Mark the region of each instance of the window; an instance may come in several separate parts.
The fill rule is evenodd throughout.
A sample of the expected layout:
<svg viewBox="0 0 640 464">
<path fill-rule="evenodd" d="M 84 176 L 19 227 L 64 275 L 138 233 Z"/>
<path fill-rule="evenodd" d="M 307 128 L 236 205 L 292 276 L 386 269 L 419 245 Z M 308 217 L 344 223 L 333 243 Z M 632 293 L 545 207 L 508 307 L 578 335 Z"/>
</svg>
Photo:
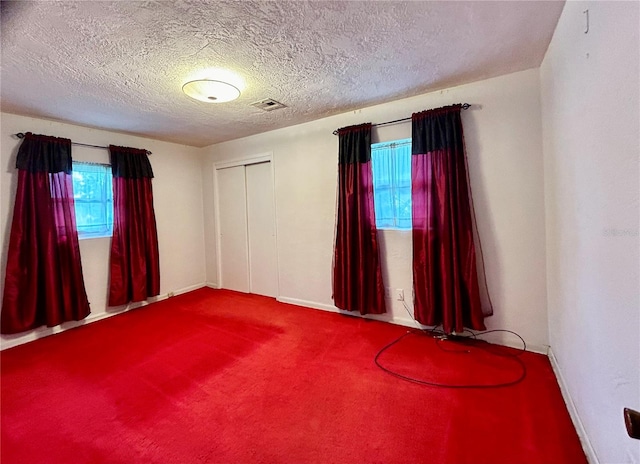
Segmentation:
<svg viewBox="0 0 640 464">
<path fill-rule="evenodd" d="M 411 208 L 411 139 L 404 139 L 391 142 L 372 144 L 372 164 L 374 191 L 374 199 L 376 219 L 376 228 L 384 229 L 410 230 L 412 226 Z"/>
<path fill-rule="evenodd" d="M 111 237 L 113 228 L 113 200 L 111 167 L 107 165 L 81 162 L 73 162 L 73 171 L 72 175 L 77 228 L 80 239 L 86 238 Z"/>
</svg>

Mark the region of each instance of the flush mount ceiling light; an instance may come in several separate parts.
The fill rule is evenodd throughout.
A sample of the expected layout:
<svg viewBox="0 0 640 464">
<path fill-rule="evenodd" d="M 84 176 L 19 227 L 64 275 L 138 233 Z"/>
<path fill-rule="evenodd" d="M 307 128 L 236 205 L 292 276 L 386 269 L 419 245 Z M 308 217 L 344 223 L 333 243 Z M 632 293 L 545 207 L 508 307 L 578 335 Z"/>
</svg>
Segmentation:
<svg viewBox="0 0 640 464">
<path fill-rule="evenodd" d="M 202 79 L 188 82 L 183 85 L 182 89 L 185 94 L 190 97 L 197 100 L 210 103 L 221 103 L 234 100 L 240 96 L 240 89 L 229 83 L 217 80 Z"/>
</svg>

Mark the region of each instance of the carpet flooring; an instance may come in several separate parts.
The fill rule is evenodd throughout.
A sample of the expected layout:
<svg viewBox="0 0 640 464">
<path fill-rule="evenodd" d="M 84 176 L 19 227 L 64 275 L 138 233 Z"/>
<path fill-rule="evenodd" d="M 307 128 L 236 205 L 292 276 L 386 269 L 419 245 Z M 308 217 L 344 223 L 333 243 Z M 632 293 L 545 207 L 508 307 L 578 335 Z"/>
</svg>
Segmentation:
<svg viewBox="0 0 640 464">
<path fill-rule="evenodd" d="M 373 361 L 379 350 L 407 332 L 405 327 L 278 303 L 271 298 L 204 288 L 1 352 L 1 463 L 509 463 L 587 463 L 547 357 L 525 352 L 518 360 L 486 344 L 457 345 L 410 333 L 382 354 L 378 361 L 388 369 L 433 383 L 474 384 L 508 383 L 518 378 L 526 365 L 526 377 L 516 385 L 500 388 L 451 389 L 413 384 L 383 372 Z"/>
</svg>

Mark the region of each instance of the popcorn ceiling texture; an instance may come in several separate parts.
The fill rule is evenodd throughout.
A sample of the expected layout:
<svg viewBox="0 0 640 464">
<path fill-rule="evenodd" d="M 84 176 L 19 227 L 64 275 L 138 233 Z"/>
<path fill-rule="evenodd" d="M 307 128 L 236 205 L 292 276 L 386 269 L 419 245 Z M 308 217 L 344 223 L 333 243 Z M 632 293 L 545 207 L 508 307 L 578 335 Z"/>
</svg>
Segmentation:
<svg viewBox="0 0 640 464">
<path fill-rule="evenodd" d="M 58 120 L 196 146 L 203 146 L 317 119 L 387 101 L 539 66 L 563 6 L 563 2 L 543 2 L 308 1 L 160 1 L 46 1 L 38 2 L 2 2 L 2 32 L 1 111 Z M 226 68 L 240 75 L 245 83 L 240 99 L 226 104 L 208 104 L 191 100 L 180 91 L 183 83 L 203 76 L 207 68 Z M 249 106 L 253 102 L 270 97 L 288 106 L 271 114 Z"/>
</svg>

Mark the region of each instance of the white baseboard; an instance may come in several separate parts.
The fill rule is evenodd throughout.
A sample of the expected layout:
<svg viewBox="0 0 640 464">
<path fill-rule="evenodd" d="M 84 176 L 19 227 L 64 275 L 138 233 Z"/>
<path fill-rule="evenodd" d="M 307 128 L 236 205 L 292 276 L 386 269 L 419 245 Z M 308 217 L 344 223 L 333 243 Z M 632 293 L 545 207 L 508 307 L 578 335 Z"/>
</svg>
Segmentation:
<svg viewBox="0 0 640 464">
<path fill-rule="evenodd" d="M 283 303 L 323 310 L 331 312 L 339 312 L 339 309 L 333 305 L 326 304 L 305 300 L 287 297 L 283 297 L 279 296 L 276 300 Z"/>
<path fill-rule="evenodd" d="M 553 370 L 558 381 L 559 386 L 565 403 L 575 428 L 577 432 L 584 451 L 586 455 L 587 459 L 590 464 L 599 464 L 599 461 L 591 444 L 576 407 L 573 401 L 563 376 L 559 365 L 551 347 L 549 347 L 548 356 Z"/>
<path fill-rule="evenodd" d="M 198 283 L 200 284 L 196 284 L 182 288 L 173 292 L 174 296 L 186 293 L 202 288 L 206 287 L 208 285 L 205 283 Z"/>
<path fill-rule="evenodd" d="M 314 309 L 318 309 L 330 312 L 351 316 L 391 323 L 398 325 L 413 327 L 416 327 L 414 321 L 408 318 L 403 318 L 393 317 L 389 315 L 371 315 L 373 314 L 361 315 L 358 313 L 342 310 L 333 305 L 320 303 L 312 301 L 286 297 L 277 297 L 276 300 L 280 302 Z"/>
<path fill-rule="evenodd" d="M 368 314 L 366 315 L 361 315 L 356 312 L 352 312 L 340 309 L 333 305 L 329 304 L 320 303 L 312 301 L 286 297 L 277 297 L 277 301 L 284 303 L 310 308 L 317 309 L 349 316 L 358 317 L 405 326 L 416 328 L 416 324 L 413 320 L 408 318 L 394 317 L 387 314 L 379 315 Z"/>
<path fill-rule="evenodd" d="M 84 319 L 80 321 L 76 321 L 66 322 L 60 325 L 52 327 L 40 327 L 30 331 L 18 334 L 10 335 L 2 335 L 0 339 L 0 350 L 4 350 L 42 338 L 92 323 L 104 319 L 169 298 L 169 293 L 173 293 L 174 296 L 189 292 L 207 286 L 205 283 L 199 283 L 150 298 L 146 301 L 131 303 L 118 309 L 90 314 Z"/>
<path fill-rule="evenodd" d="M 509 339 L 504 340 L 484 339 L 488 341 L 495 344 L 512 348 L 519 350 L 522 350 L 523 346 L 521 341 L 513 338 L 515 337 L 509 337 Z M 543 355 L 544 356 L 548 356 L 549 345 L 541 345 L 526 343 L 526 351 L 534 353 Z"/>
<path fill-rule="evenodd" d="M 104 319 L 115 315 L 169 298 L 169 294 L 178 295 L 205 287 L 219 289 L 220 285 L 214 282 L 207 281 L 202 283 L 192 285 L 154 297 L 142 302 L 132 303 L 123 307 L 119 310 L 104 311 L 96 314 L 91 314 L 82 321 L 69 322 L 53 327 L 41 327 L 25 333 L 12 335 L 3 335 L 0 339 L 0 350 L 11 348 L 31 341 Z M 414 328 L 429 328 L 426 326 L 422 326 L 409 317 L 398 317 L 387 314 L 379 315 L 361 315 L 357 313 L 342 310 L 331 304 L 327 304 L 306 300 L 281 296 L 275 299 L 279 302 L 351 316 L 364 318 Z M 547 346 L 528 345 L 526 350 L 546 355 L 549 351 Z M 503 345 L 515 348 L 521 348 L 514 342 L 504 342 Z"/>
<path fill-rule="evenodd" d="M 413 328 L 430 329 L 430 327 L 421 325 L 409 317 L 396 317 L 388 314 L 378 315 L 366 315 L 362 316 L 358 313 L 346 311 L 340 309 L 333 305 L 320 303 L 306 300 L 279 296 L 281 297 L 276 298 L 279 302 L 316 309 L 357 317 L 375 320 Z M 549 346 L 545 345 L 528 345 L 526 350 L 547 356 Z M 521 349 L 522 345 L 514 341 L 502 341 L 500 342 L 493 342 L 516 349 Z"/>
</svg>

